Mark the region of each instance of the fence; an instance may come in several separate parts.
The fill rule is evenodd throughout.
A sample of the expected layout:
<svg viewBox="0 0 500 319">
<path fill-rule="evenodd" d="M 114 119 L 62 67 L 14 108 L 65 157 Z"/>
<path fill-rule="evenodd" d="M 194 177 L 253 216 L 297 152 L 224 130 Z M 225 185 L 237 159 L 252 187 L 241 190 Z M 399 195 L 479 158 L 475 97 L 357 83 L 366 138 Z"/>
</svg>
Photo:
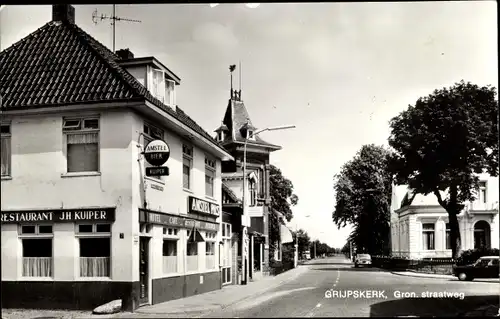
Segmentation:
<svg viewBox="0 0 500 319">
<path fill-rule="evenodd" d="M 372 266 L 387 269 L 400 271 L 409 270 L 420 272 L 439 274 L 452 274 L 452 269 L 455 262 L 450 258 L 440 258 L 418 259 L 412 259 L 395 257 L 377 256 L 372 256 Z"/>
</svg>

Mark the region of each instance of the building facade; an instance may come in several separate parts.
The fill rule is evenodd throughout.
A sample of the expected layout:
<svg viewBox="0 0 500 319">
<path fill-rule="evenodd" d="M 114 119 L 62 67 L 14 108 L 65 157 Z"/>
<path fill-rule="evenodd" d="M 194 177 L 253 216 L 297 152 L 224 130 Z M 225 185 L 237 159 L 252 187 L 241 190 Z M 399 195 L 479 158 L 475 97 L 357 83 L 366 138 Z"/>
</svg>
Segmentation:
<svg viewBox="0 0 500 319">
<path fill-rule="evenodd" d="M 252 123 L 245 105 L 241 97 L 241 91 L 231 90 L 229 101 L 221 125 L 217 130 L 217 139 L 235 159 L 234 165 L 229 165 L 222 170 L 222 181 L 230 189 L 237 199 L 241 201 L 245 192 L 248 215 L 250 219 L 250 225 L 247 234 L 240 234 L 239 239 L 241 246 L 241 240 L 246 240 L 249 244 L 248 261 L 241 261 L 241 248 L 238 253 L 239 262 L 238 269 L 240 269 L 243 262 L 248 263 L 248 279 L 252 280 L 269 274 L 269 214 L 274 213 L 271 208 L 270 189 L 270 166 L 269 161 L 270 153 L 281 149 L 281 147 L 265 141 L 255 134 L 258 130 Z M 246 190 L 243 189 L 243 165 L 246 148 Z M 246 281 L 244 272 L 241 280 Z"/>
<path fill-rule="evenodd" d="M 221 169 L 223 161 L 230 161 L 234 158 L 175 104 L 175 87 L 180 84 L 180 79 L 155 58 L 135 58 L 129 50 L 123 50 L 114 54 L 74 24 L 74 9 L 68 5 L 54 5 L 53 20 L 22 40 L 0 53 L 2 108 L 1 139 L 2 154 L 1 209 L 2 255 L 2 303 L 4 307 L 18 307 L 90 309 L 111 300 L 122 299 L 124 308 L 132 310 L 141 305 L 158 303 L 221 288 L 220 251 L 222 214 Z M 165 165 L 169 172 L 168 176 L 146 176 L 146 170 L 152 166 L 144 159 L 144 147 L 153 140 L 164 140 L 168 145 L 171 154 Z"/>
<path fill-rule="evenodd" d="M 450 231 L 448 214 L 439 204 L 434 194 L 430 194 L 426 196 L 419 194 L 414 194 L 405 186 L 393 186 L 393 191 L 391 209 L 391 245 L 393 255 L 402 256 L 413 259 L 434 258 L 448 258 L 452 256 L 451 250 Z M 462 246 L 462 250 L 481 248 L 499 248 L 499 225 L 498 200 L 499 182 L 498 177 L 492 177 L 486 174 L 480 174 L 479 188 L 476 193 L 476 201 L 466 203 L 464 210 L 457 216 L 458 220 Z"/>
</svg>

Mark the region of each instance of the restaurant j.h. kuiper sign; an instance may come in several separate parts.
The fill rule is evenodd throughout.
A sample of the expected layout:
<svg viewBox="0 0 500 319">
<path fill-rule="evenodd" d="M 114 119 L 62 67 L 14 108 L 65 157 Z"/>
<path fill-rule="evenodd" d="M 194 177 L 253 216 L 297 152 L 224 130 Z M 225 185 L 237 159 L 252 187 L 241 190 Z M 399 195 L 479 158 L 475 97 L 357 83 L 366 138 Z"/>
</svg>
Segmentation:
<svg viewBox="0 0 500 319">
<path fill-rule="evenodd" d="M 196 220 L 191 219 L 179 216 L 167 214 L 163 213 L 140 210 L 140 222 L 145 222 L 153 224 L 168 226 L 184 228 L 192 228 L 194 227 L 199 230 L 212 231 L 218 231 L 219 227 L 219 224 Z"/>
<path fill-rule="evenodd" d="M 81 221 L 104 222 L 113 222 L 115 219 L 115 208 L 91 208 L 87 209 L 69 209 L 47 210 L 36 210 L 14 211 L 1 211 L 1 224 L 26 223 L 51 222 L 55 223 L 60 222 L 77 222 Z"/>
</svg>

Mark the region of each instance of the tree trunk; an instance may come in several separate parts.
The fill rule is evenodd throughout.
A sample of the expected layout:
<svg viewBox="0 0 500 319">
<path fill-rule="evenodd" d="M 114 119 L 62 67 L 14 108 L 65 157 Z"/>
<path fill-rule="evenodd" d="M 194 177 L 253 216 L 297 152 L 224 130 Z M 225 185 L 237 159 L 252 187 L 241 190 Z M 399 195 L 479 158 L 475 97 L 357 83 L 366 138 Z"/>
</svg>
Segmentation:
<svg viewBox="0 0 500 319">
<path fill-rule="evenodd" d="M 447 210 L 448 214 L 449 221 L 450 227 L 450 237 L 452 253 L 452 257 L 455 261 L 458 258 L 461 251 L 461 238 L 459 229 L 459 225 L 457 216 L 460 212 L 461 211 L 455 208 L 456 209 L 453 209 Z"/>
</svg>

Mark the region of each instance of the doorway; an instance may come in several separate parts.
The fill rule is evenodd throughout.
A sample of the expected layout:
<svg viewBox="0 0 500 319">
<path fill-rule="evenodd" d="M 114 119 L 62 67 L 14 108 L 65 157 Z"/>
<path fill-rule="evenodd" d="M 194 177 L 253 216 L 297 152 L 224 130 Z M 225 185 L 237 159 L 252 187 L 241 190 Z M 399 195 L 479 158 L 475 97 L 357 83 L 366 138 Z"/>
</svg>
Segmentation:
<svg viewBox="0 0 500 319">
<path fill-rule="evenodd" d="M 139 246 L 140 251 L 139 254 L 139 258 L 140 284 L 139 301 L 139 305 L 141 306 L 149 303 L 149 244 L 150 238 L 141 236 Z"/>
</svg>

